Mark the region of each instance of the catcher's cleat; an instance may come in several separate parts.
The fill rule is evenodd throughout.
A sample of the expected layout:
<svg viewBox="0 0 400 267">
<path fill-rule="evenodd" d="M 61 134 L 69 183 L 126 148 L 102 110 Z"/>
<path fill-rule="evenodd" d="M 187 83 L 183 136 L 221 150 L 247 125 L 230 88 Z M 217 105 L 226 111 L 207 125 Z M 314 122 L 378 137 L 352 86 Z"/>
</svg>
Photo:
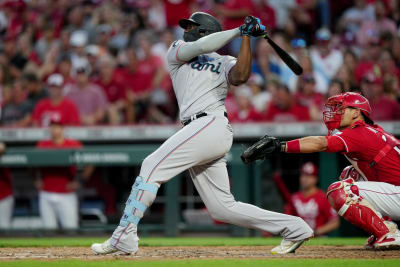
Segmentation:
<svg viewBox="0 0 400 267">
<path fill-rule="evenodd" d="M 273 254 L 282 254 L 295 253 L 295 250 L 301 246 L 307 239 L 305 239 L 298 241 L 291 241 L 283 239 L 280 245 L 272 249 L 271 252 Z"/>
<path fill-rule="evenodd" d="M 129 255 L 132 253 L 125 252 L 118 249 L 111 245 L 110 240 L 111 239 L 109 239 L 102 243 L 96 243 L 92 244 L 91 248 L 94 253 L 98 255 L 114 254 L 113 253 L 120 255 Z"/>
<path fill-rule="evenodd" d="M 371 235 L 367 240 L 367 241 L 364 246 L 365 249 L 374 249 L 374 245 L 377 240 L 377 238 L 373 235 Z"/>
<path fill-rule="evenodd" d="M 375 242 L 373 245 L 375 249 L 383 249 L 381 250 L 390 249 L 400 249 L 400 237 L 399 233 L 394 233 L 396 234 L 391 233 L 388 233 L 379 239 L 375 241 Z"/>
</svg>

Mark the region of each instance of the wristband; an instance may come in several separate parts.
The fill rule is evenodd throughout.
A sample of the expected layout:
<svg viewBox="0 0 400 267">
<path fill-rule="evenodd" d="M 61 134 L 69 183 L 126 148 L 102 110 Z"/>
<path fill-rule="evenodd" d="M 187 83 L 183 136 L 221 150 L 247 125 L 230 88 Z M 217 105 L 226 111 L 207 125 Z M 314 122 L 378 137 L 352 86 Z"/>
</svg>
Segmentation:
<svg viewBox="0 0 400 267">
<path fill-rule="evenodd" d="M 296 140 L 292 140 L 287 142 L 286 141 L 287 153 L 300 153 L 300 143 L 299 139 L 294 139 Z"/>
</svg>

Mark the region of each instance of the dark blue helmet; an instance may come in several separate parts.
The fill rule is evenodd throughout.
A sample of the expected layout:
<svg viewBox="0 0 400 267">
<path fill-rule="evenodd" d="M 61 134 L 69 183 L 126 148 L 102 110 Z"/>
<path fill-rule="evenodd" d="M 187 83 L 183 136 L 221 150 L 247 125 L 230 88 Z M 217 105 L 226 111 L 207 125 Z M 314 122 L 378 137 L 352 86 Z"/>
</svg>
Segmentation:
<svg viewBox="0 0 400 267">
<path fill-rule="evenodd" d="M 190 25 L 194 25 L 198 27 L 190 31 L 184 33 L 184 41 L 189 42 L 195 41 L 202 37 L 222 30 L 220 23 L 211 15 L 207 13 L 201 12 L 196 12 L 191 15 L 189 19 L 182 19 L 178 22 L 181 28 L 186 29 Z"/>
</svg>

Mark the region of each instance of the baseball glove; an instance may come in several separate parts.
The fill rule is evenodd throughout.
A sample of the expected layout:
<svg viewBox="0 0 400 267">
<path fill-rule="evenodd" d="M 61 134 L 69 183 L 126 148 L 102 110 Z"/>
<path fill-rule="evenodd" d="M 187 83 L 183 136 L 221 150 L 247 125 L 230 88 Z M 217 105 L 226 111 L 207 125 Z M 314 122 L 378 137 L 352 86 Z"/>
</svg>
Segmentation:
<svg viewBox="0 0 400 267">
<path fill-rule="evenodd" d="M 251 146 L 246 149 L 242 154 L 241 157 L 242 161 L 246 164 L 248 164 L 255 161 L 259 159 L 264 159 L 268 158 L 273 154 L 280 152 L 281 152 L 282 148 L 282 144 L 280 140 L 274 137 L 273 137 L 266 135 L 261 138 L 261 139 Z"/>
</svg>

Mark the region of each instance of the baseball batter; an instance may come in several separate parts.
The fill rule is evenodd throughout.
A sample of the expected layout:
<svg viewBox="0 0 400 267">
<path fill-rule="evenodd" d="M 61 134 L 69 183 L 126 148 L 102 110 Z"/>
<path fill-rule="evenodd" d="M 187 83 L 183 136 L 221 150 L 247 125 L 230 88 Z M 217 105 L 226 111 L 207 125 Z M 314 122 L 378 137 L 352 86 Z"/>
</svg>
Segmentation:
<svg viewBox="0 0 400 267">
<path fill-rule="evenodd" d="M 259 19 L 249 16 L 240 28 L 222 31 L 219 22 L 208 13 L 196 12 L 188 19 L 182 19 L 179 24 L 184 30 L 184 40 L 175 41 L 168 50 L 167 58 L 169 71 L 180 110 L 180 118 L 184 127 L 170 138 L 143 161 L 140 172 L 133 186 L 120 222 L 110 239 L 101 244 L 92 244 L 92 250 L 99 255 L 116 252 L 137 253 L 138 247 L 137 226 L 145 211 L 153 202 L 160 186 L 185 170 L 189 171 L 195 186 L 212 217 L 217 220 L 281 235 L 284 239 L 279 247 L 273 248 L 273 253 L 285 253 L 294 252 L 304 241 L 313 235 L 313 231 L 301 218 L 267 211 L 251 205 L 235 201 L 230 188 L 225 156 L 232 146 L 232 129 L 228 121 L 224 101 L 230 84 L 237 85 L 246 82 L 250 75 L 251 63 L 250 36 L 257 36 L 265 30 Z M 222 56 L 214 52 L 241 35 L 241 49 L 237 59 L 230 56 Z"/>
<path fill-rule="evenodd" d="M 386 248 L 400 248 L 400 234 L 396 224 L 384 218 L 388 217 L 394 220 L 400 220 L 400 141 L 385 131 L 371 120 L 371 110 L 368 100 L 358 93 L 344 93 L 328 99 L 325 105 L 324 121 L 330 133 L 330 136 L 312 136 L 281 143 L 277 138 L 266 136 L 243 153 L 242 158 L 247 163 L 277 152 L 297 153 L 328 152 L 338 152 L 344 154 L 353 166 L 344 168 L 339 180 L 328 187 L 327 196 L 331 205 L 340 215 L 353 224 L 371 234 L 365 246 L 367 248 L 379 249 Z"/>
</svg>

